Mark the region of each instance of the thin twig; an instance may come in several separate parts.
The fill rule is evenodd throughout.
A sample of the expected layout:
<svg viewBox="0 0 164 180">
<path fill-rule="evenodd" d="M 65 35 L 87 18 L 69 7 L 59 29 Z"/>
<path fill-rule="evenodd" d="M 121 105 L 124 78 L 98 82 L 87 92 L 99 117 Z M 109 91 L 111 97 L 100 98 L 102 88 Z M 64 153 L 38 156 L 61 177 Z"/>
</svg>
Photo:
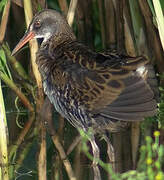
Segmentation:
<svg viewBox="0 0 164 180">
<path fill-rule="evenodd" d="M 11 2 L 12 1 L 8 0 L 4 8 L 1 22 L 0 29 L 0 44 L 1 44 L 5 36 L 6 30 L 8 19 Z"/>
<path fill-rule="evenodd" d="M 75 137 L 75 138 L 69 147 L 66 153 L 68 156 L 70 154 L 79 143 L 81 140 L 81 136 L 79 135 Z"/>
<path fill-rule="evenodd" d="M 34 137 L 31 141 L 31 138 L 30 141 L 26 141 L 24 145 L 23 143 L 23 148 L 21 145 L 21 148 L 19 150 L 19 156 L 17 160 L 16 161 L 15 163 L 14 161 L 15 164 L 13 168 L 16 172 L 18 169 L 22 167 L 22 164 L 24 160 L 27 156 L 27 155 L 29 152 L 31 148 L 31 147 L 36 139 Z"/>
<path fill-rule="evenodd" d="M 0 77 L 13 91 L 14 89 L 14 91 L 18 96 L 21 100 L 22 102 L 25 106 L 26 107 L 28 108 L 30 112 L 33 112 L 34 110 L 33 106 L 31 104 L 27 98 L 20 90 L 13 82 L 13 81 L 9 79 L 6 75 L 1 72 L 0 73 Z"/>
<path fill-rule="evenodd" d="M 21 132 L 15 143 L 10 147 L 9 159 L 11 160 L 11 159 L 16 151 L 17 151 L 18 148 L 25 138 L 25 137 L 32 125 L 35 118 L 35 114 L 33 111 L 30 115 L 30 117 L 28 121 L 25 125 L 23 130 Z"/>
<path fill-rule="evenodd" d="M 52 136 L 53 143 L 54 143 L 59 153 L 64 165 L 68 175 L 70 179 L 71 180 L 76 180 L 73 170 L 69 161 L 63 148 L 60 142 L 59 141 L 58 137 L 55 135 L 56 136 Z"/>
</svg>

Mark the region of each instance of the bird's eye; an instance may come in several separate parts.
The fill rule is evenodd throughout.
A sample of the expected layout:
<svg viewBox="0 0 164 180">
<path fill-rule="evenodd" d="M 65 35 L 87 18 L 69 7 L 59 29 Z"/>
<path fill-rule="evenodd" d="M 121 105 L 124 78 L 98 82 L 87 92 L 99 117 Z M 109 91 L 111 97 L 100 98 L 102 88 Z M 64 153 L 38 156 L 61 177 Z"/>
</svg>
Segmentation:
<svg viewBox="0 0 164 180">
<path fill-rule="evenodd" d="M 39 28 L 41 25 L 41 23 L 38 19 L 36 22 L 35 20 L 34 26 L 35 28 Z"/>
</svg>

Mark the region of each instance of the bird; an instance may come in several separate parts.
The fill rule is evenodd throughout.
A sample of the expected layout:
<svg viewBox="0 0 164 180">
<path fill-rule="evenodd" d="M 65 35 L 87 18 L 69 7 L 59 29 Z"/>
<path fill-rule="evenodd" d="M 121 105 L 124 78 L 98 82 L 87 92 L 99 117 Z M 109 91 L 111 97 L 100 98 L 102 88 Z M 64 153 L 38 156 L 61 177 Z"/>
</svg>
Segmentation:
<svg viewBox="0 0 164 180">
<path fill-rule="evenodd" d="M 30 40 L 34 38 L 38 39 L 42 38 L 43 40 L 36 55 L 36 60 L 42 79 L 45 94 L 46 94 L 56 110 L 60 114 L 72 124 L 76 129 L 86 132 L 91 128 L 93 130 L 93 134 L 105 132 L 107 130 L 110 132 L 117 132 L 127 127 L 130 122 L 141 121 L 146 117 L 154 116 L 157 112 L 157 104 L 159 96 L 158 85 L 153 67 L 147 58 L 143 56 L 132 57 L 127 55 L 120 54 L 114 51 L 98 52 L 94 51 L 78 41 L 63 15 L 55 10 L 49 9 L 44 9 L 36 14 L 33 18 L 27 30 L 12 52 L 12 56 Z M 94 138 L 90 139 L 93 148 L 97 148 Z M 95 152 L 95 157 L 98 157 L 98 151 Z"/>
</svg>

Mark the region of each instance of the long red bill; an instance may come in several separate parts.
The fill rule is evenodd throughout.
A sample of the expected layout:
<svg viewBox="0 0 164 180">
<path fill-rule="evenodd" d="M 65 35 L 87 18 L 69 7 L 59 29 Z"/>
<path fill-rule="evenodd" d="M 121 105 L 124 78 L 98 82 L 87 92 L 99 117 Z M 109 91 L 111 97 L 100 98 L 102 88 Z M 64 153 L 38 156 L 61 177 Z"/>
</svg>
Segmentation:
<svg viewBox="0 0 164 180">
<path fill-rule="evenodd" d="M 35 37 L 35 33 L 31 31 L 26 33 L 25 34 L 21 39 L 14 49 L 13 50 L 11 54 L 11 56 L 15 55 L 16 52 L 21 48 L 29 41 L 33 38 Z"/>
</svg>

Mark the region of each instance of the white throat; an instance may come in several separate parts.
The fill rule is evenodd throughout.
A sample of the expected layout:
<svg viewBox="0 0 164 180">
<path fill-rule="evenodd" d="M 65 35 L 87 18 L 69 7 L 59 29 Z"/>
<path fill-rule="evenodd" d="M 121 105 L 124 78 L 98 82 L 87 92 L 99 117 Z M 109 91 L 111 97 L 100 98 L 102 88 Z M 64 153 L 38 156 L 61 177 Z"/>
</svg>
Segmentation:
<svg viewBox="0 0 164 180">
<path fill-rule="evenodd" d="M 51 36 L 51 34 L 52 33 L 48 32 L 43 35 L 45 36 L 41 35 L 37 35 L 35 36 L 36 40 L 38 38 L 43 38 L 43 42 L 41 43 L 45 43 Z"/>
</svg>

